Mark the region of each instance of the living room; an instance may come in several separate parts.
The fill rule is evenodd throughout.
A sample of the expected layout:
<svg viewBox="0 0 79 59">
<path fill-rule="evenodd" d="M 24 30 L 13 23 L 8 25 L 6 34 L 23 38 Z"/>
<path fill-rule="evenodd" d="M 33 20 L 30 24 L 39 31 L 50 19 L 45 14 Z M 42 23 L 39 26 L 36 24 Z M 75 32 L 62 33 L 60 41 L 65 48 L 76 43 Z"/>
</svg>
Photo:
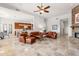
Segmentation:
<svg viewBox="0 0 79 59">
<path fill-rule="evenodd" d="M 78 25 L 73 25 L 75 24 L 74 19 L 75 15 L 73 14 L 77 14 L 79 9 L 78 3 L 64 3 L 66 4 L 60 3 L 0 3 L 0 39 L 1 37 L 0 42 L 1 49 L 0 51 L 0 55 L 14 55 L 14 56 L 21 55 L 25 55 L 25 56 L 30 55 L 45 56 L 45 55 L 52 56 L 54 55 L 57 56 L 63 55 L 61 56 L 68 55 L 66 56 L 73 55 L 79 55 L 78 51 L 79 51 L 78 47 L 79 45 L 78 46 L 79 41 L 78 38 L 79 38 L 77 34 L 79 33 L 77 32 L 76 31 L 78 27 Z M 40 8 L 42 7 L 43 9 Z M 74 53 L 71 52 L 73 51 Z"/>
</svg>

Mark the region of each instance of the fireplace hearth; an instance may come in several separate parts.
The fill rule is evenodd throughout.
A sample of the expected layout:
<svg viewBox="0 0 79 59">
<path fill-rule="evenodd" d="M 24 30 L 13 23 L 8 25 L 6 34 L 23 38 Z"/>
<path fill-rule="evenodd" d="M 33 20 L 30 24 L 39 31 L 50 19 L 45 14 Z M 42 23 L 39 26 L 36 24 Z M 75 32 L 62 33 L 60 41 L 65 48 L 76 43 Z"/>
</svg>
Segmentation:
<svg viewBox="0 0 79 59">
<path fill-rule="evenodd" d="M 77 24 L 72 26 L 71 26 L 73 34 L 72 33 L 73 37 L 78 38 L 79 38 L 79 24 Z"/>
</svg>

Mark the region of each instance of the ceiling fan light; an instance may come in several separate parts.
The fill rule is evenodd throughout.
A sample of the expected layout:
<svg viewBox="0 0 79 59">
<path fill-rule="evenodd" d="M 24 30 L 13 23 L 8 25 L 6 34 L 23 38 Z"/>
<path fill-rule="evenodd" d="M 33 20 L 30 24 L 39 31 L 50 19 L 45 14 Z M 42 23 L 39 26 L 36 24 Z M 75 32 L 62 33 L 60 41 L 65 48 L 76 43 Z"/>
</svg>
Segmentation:
<svg viewBox="0 0 79 59">
<path fill-rule="evenodd" d="M 43 9 L 42 11 L 38 12 L 41 14 L 44 13 Z"/>
<path fill-rule="evenodd" d="M 43 13 L 45 11 L 41 10 L 40 12 Z"/>
</svg>

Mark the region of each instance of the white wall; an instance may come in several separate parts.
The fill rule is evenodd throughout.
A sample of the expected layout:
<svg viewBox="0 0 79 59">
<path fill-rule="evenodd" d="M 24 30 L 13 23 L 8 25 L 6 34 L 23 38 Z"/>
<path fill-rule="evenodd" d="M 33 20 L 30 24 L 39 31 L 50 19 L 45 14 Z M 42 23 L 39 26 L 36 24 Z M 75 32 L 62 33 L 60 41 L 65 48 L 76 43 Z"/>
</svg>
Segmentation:
<svg viewBox="0 0 79 59">
<path fill-rule="evenodd" d="M 41 31 L 45 28 L 45 24 L 44 19 L 40 17 L 34 16 L 34 30 L 37 31 Z"/>
<path fill-rule="evenodd" d="M 29 23 L 33 23 L 33 31 L 39 31 L 44 30 L 42 29 L 46 26 L 43 18 L 41 17 L 39 17 L 35 15 L 29 15 L 24 13 L 11 10 L 4 8 L 0 7 L 0 12 L 1 22 L 0 23 L 5 24 L 12 24 L 13 26 L 13 34 L 15 30 L 14 29 L 14 22 L 20 22 Z M 53 17 L 49 18 L 47 22 L 47 26 L 48 30 L 47 28 L 48 31 L 53 31 L 52 29 L 52 25 L 58 25 L 58 29 L 56 30 L 54 30 L 55 32 L 60 33 L 60 20 L 63 19 L 68 18 L 68 24 L 69 22 L 68 29 L 68 36 L 72 36 L 72 30 L 70 26 L 71 26 L 71 13 L 67 13 L 69 14 L 65 14 Z"/>
<path fill-rule="evenodd" d="M 13 35 L 15 30 L 14 27 L 15 29 L 14 24 L 15 22 L 19 22 L 28 23 L 32 23 L 33 25 L 33 30 L 31 31 L 41 31 L 42 28 L 45 27 L 44 20 L 43 18 L 35 15 L 29 15 L 24 13 L 11 10 L 4 8 L 0 7 L 0 19 L 1 17 L 0 22 L 1 20 L 0 24 L 8 24 L 6 25 L 11 24 L 12 24 L 12 28 L 13 32 L 12 31 Z M 2 27 L 1 32 L 3 29 Z M 7 29 L 8 29 L 8 28 L 7 27 Z"/>
<path fill-rule="evenodd" d="M 14 23 L 17 22 L 28 23 L 32 23 L 33 25 L 33 30 L 31 30 L 28 32 L 33 31 L 41 31 L 42 27 L 41 29 L 40 26 L 44 27 L 45 25 L 43 19 L 38 17 L 35 17 L 32 19 L 25 20 L 27 19 L 23 20 L 19 20 L 15 19 L 17 20 L 14 19 L 2 18 L 0 20 L 1 21 L 0 24 L 8 24 L 6 25 L 12 24 L 12 29 L 13 33 L 12 31 L 13 35 L 15 30 L 14 27 L 15 29 Z M 3 31 L 3 28 L 1 28 L 1 31 Z M 8 29 L 8 28 L 7 27 L 7 29 Z"/>
<path fill-rule="evenodd" d="M 1 20 L 0 24 L 3 24 L 1 25 L 6 24 L 7 24 L 7 29 L 9 29 L 8 26 L 10 24 L 12 24 L 12 32 L 14 35 L 15 28 L 14 23 L 16 22 L 29 23 L 33 23 L 33 21 L 28 21 L 18 20 L 5 18 L 1 18 L 0 20 Z M 1 32 L 3 31 L 3 27 L 2 25 Z"/>
<path fill-rule="evenodd" d="M 63 19 L 68 18 L 68 36 L 72 36 L 72 31 L 71 27 L 72 23 L 71 23 L 72 21 L 71 17 L 71 13 L 66 13 L 68 14 L 65 14 L 57 16 L 52 17 L 49 19 L 48 19 L 47 23 L 48 31 L 54 31 L 58 33 L 60 33 L 60 20 Z M 58 29 L 56 30 L 52 30 L 52 25 L 58 25 Z"/>
</svg>

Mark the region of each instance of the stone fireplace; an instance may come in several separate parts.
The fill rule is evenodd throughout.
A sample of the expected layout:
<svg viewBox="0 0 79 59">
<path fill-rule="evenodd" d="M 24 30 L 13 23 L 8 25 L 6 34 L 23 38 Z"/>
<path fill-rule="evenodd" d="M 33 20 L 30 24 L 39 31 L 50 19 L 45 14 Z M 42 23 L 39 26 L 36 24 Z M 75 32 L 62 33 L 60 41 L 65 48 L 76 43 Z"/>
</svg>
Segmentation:
<svg viewBox="0 0 79 59">
<path fill-rule="evenodd" d="M 72 27 L 72 36 L 76 38 L 79 38 L 79 25 L 70 26 Z"/>
<path fill-rule="evenodd" d="M 72 9 L 72 27 L 71 25 L 72 31 L 72 36 L 76 38 L 79 38 L 79 16 L 76 14 L 79 14 L 79 5 L 75 7 Z M 76 20 L 77 20 L 77 21 L 76 22 Z"/>
</svg>

